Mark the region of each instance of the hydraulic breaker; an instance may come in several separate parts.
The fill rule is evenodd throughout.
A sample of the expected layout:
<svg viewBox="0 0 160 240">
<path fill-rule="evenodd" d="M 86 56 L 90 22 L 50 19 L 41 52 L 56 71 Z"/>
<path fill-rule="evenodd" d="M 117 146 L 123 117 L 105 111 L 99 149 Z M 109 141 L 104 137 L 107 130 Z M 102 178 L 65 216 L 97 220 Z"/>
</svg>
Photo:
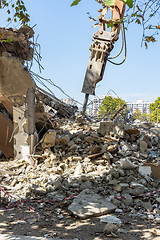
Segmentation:
<svg viewBox="0 0 160 240">
<path fill-rule="evenodd" d="M 118 40 L 120 28 L 121 20 L 122 16 L 123 17 L 125 9 L 125 5 L 122 1 L 118 0 L 115 1 L 115 6 L 111 8 L 112 14 L 112 19 L 113 20 L 107 19 L 102 15 L 99 16 L 99 31 L 93 35 L 93 42 L 90 48 L 91 53 L 90 56 L 84 81 L 82 89 L 82 93 L 85 93 L 85 99 L 84 101 L 82 113 L 84 114 L 86 110 L 89 95 L 95 95 L 95 91 L 96 85 L 98 82 L 102 80 L 104 73 L 106 65 L 107 60 L 113 48 L 114 43 Z M 107 23 L 111 23 L 111 20 L 113 24 L 111 31 L 111 32 L 105 30 L 105 27 Z"/>
<path fill-rule="evenodd" d="M 109 55 L 113 48 L 114 38 L 115 38 L 115 34 L 116 33 L 112 32 L 105 31 L 104 26 L 107 19 L 101 17 L 101 26 L 99 31 L 93 35 L 93 42 L 90 48 L 91 53 L 90 56 L 84 81 L 82 89 L 82 93 L 86 94 L 82 112 L 85 113 L 88 99 L 89 95 L 95 95 L 95 91 L 96 85 L 98 82 L 102 80 L 104 73 L 107 60 Z"/>
<path fill-rule="evenodd" d="M 108 32 L 104 31 L 104 32 L 100 34 L 98 31 L 93 37 L 93 42 L 90 48 L 91 52 L 90 58 L 89 60 L 87 69 L 83 85 L 82 90 L 82 92 L 88 94 L 95 95 L 95 88 L 97 83 L 102 80 L 106 64 L 108 56 L 109 56 L 113 48 L 113 40 L 115 36 L 115 33 L 113 32 Z"/>
</svg>

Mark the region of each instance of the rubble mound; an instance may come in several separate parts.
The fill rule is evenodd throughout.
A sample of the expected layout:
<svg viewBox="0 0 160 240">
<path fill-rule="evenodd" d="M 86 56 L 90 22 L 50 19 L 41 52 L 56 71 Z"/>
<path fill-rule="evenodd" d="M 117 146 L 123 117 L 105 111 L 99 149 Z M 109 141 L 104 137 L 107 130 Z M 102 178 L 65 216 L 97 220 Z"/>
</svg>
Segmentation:
<svg viewBox="0 0 160 240">
<path fill-rule="evenodd" d="M 135 125 L 118 124 L 113 122 L 98 123 L 89 122 L 80 115 L 75 120 L 61 119 L 57 120 L 53 123 L 54 129 L 49 129 L 37 145 L 35 154 L 26 159 L 16 160 L 11 160 L 4 164 L 1 161 L 1 184 L 7 192 L 15 196 L 19 196 L 24 199 L 42 198 L 47 200 L 52 199 L 53 201 L 79 197 L 80 198 L 83 191 L 87 189 L 88 193 L 98 198 L 107 199 L 115 206 L 112 210 L 132 212 L 130 214 L 137 214 L 137 210 L 141 215 L 145 211 L 156 211 L 159 201 L 158 193 L 159 178 L 157 174 L 155 179 L 153 163 L 158 164 L 160 159 L 159 155 L 160 139 L 159 131 L 156 127 L 152 126 L 145 128 L 143 124 Z M 139 166 L 150 167 L 150 172 L 144 170 L 139 171 Z M 83 202 L 77 201 L 72 205 L 79 204 L 83 207 Z M 80 206 L 77 206 L 78 211 L 81 212 Z M 77 214 L 74 208 L 73 214 Z M 78 212 L 77 216 L 82 216 Z M 87 204 L 85 198 L 85 206 Z"/>
</svg>

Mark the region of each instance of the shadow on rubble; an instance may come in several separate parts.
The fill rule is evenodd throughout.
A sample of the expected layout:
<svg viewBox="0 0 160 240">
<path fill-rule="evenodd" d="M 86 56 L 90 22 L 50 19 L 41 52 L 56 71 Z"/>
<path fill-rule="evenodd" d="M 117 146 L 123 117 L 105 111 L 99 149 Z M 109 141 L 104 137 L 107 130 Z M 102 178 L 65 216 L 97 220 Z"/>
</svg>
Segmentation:
<svg viewBox="0 0 160 240">
<path fill-rule="evenodd" d="M 104 229 L 107 223 L 100 223 L 100 217 L 93 217 L 88 219 L 82 220 L 72 215 L 66 210 L 66 206 L 63 206 L 59 204 L 52 205 L 50 204 L 41 205 L 41 207 L 44 206 L 43 208 L 33 211 L 25 206 L 22 208 L 17 207 L 6 209 L 1 203 L 0 210 L 0 234 L 21 235 L 28 236 L 47 237 L 51 237 L 57 239 L 73 239 L 86 240 L 119 239 L 126 240 L 130 237 L 130 240 L 145 239 L 150 239 L 159 240 L 158 235 L 160 235 L 160 228 L 152 222 L 151 222 L 129 217 L 128 214 L 124 213 L 116 217 L 120 217 L 122 221 L 122 225 L 117 225 L 119 229 L 116 238 L 111 235 L 104 235 Z"/>
</svg>

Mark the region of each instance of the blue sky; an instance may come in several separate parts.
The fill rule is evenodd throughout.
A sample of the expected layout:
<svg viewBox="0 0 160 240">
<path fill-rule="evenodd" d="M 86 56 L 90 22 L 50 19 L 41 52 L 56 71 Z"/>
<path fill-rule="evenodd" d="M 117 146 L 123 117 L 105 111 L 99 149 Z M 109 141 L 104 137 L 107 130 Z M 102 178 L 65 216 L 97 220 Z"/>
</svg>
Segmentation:
<svg viewBox="0 0 160 240">
<path fill-rule="evenodd" d="M 73 98 L 83 103 L 84 95 L 81 91 L 82 86 L 88 62 L 90 54 L 89 48 L 92 42 L 92 37 L 93 33 L 97 32 L 99 28 L 92 28 L 93 22 L 88 18 L 87 11 L 93 16 L 97 18 L 98 14 L 97 9 L 101 8 L 99 4 L 92 0 L 82 0 L 78 6 L 74 7 L 69 7 L 73 0 L 48 0 L 44 1 L 40 0 L 31 0 L 29 1 L 25 1 L 29 13 L 31 17 L 31 26 L 38 24 L 35 28 L 35 36 L 39 35 L 38 41 L 41 46 L 42 64 L 45 70 L 40 74 L 45 78 L 51 78 L 53 82 L 64 90 L 69 95 Z M 142 99 L 146 101 L 154 101 L 160 94 L 160 81 L 159 77 L 160 65 L 160 41 L 150 45 L 148 50 L 141 46 L 142 29 L 139 26 L 132 24 L 126 32 L 127 44 L 127 60 L 123 65 L 117 66 L 113 65 L 108 62 L 106 68 L 104 78 L 98 85 L 95 95 L 100 96 L 107 93 L 110 89 L 115 91 L 119 97 L 127 101 L 135 101 L 138 99 Z M 56 87 L 49 86 L 58 98 L 66 98 Z M 121 39 L 119 39 L 111 55 L 114 56 L 119 50 L 121 46 Z M 33 69 L 34 72 L 39 73 L 37 64 L 34 62 Z M 117 62 L 122 60 L 121 57 Z"/>
</svg>

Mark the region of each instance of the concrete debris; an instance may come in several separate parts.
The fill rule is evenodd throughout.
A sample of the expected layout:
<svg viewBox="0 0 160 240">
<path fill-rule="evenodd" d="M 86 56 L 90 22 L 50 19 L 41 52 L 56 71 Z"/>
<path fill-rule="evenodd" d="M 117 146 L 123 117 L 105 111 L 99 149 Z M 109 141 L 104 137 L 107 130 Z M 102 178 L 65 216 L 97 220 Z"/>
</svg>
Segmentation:
<svg viewBox="0 0 160 240">
<path fill-rule="evenodd" d="M 129 169 L 127 170 L 131 169 L 129 170 L 134 169 L 137 167 L 139 166 L 137 165 L 136 165 L 130 161 L 128 157 L 124 158 L 126 159 L 121 159 L 120 162 L 121 166 L 125 169 Z"/>
<path fill-rule="evenodd" d="M 107 223 L 107 224 L 104 229 L 104 233 L 107 235 L 112 234 L 112 235 L 116 233 L 117 233 L 117 232 L 119 228 L 118 226 L 112 223 Z"/>
<path fill-rule="evenodd" d="M 98 216 L 112 212 L 116 209 L 116 206 L 114 205 L 104 198 L 88 189 L 83 191 L 74 199 L 72 203 L 69 207 L 68 209 L 75 215 L 83 219 L 94 216 Z"/>
<path fill-rule="evenodd" d="M 148 211 L 149 212 L 151 212 L 153 207 L 152 208 L 152 204 L 149 202 L 144 202 L 143 205 L 144 209 Z"/>
<path fill-rule="evenodd" d="M 140 152 L 143 153 L 147 152 L 148 148 L 148 144 L 144 141 L 140 141 Z"/>
<path fill-rule="evenodd" d="M 113 132 L 113 122 L 111 121 L 107 121 L 109 122 L 100 122 L 100 126 L 98 130 L 98 133 L 102 135 L 103 136 L 107 135 L 105 134 L 109 135 L 110 132 Z"/>
<path fill-rule="evenodd" d="M 152 132 L 148 127 L 142 128 L 142 126 L 134 127 L 121 126 L 124 130 L 124 134 L 121 134 L 117 127 L 115 132 L 116 123 L 108 124 L 93 123 L 78 115 L 75 119 L 61 118 L 55 116 L 50 119 L 51 123 L 48 128 L 39 135 L 39 143 L 35 149 L 35 153 L 30 156 L 33 162 L 27 161 L 23 158 L 19 160 L 10 160 L 4 164 L 0 163 L 0 172 L 1 184 L 9 194 L 29 199 L 40 198 L 53 201 L 66 198 L 74 197 L 73 203 L 68 203 L 68 210 L 78 217 L 83 218 L 100 215 L 106 215 L 106 213 L 114 212 L 119 215 L 120 223 L 123 212 L 128 212 L 133 216 L 137 216 L 143 219 L 156 219 L 157 223 L 160 216 L 160 212 L 157 207 L 160 201 L 159 196 L 159 185 L 160 177 L 158 174 L 160 155 L 160 133 L 152 127 Z M 105 232 L 108 234 L 116 232 L 114 223 L 108 223 Z M 142 151 L 141 141 L 146 141 L 147 151 Z M 58 219 L 63 219 L 64 214 L 59 214 Z M 40 210 L 43 206 L 38 203 Z M 105 127 L 105 134 L 102 132 Z M 119 131 L 119 136 L 115 134 Z M 127 132 L 127 129 L 133 129 Z"/>
<path fill-rule="evenodd" d="M 10 28 L 9 29 L 1 28 L 0 29 L 1 40 L 0 47 L 0 55 L 5 52 L 8 53 L 12 54 L 12 56 L 17 57 L 21 59 L 29 61 L 32 60 L 33 56 L 34 49 L 31 47 L 31 43 L 29 40 L 34 34 L 34 32 L 32 28 L 23 26 L 19 30 Z"/>
<path fill-rule="evenodd" d="M 56 141 L 56 132 L 54 131 L 48 131 L 44 136 L 42 140 L 42 148 L 49 148 L 54 146 Z"/>
<path fill-rule="evenodd" d="M 107 215 L 109 216 L 105 216 L 100 219 L 100 222 L 107 223 L 120 224 L 122 224 L 122 221 L 118 218 L 112 215 Z"/>
<path fill-rule="evenodd" d="M 141 175 L 145 177 L 146 178 L 151 176 L 152 171 L 151 170 L 151 166 L 147 166 L 141 165 L 143 166 L 139 166 L 139 168 L 138 168 Z"/>
<path fill-rule="evenodd" d="M 158 223 L 159 224 L 160 222 L 160 218 L 159 217 L 154 219 L 154 223 Z"/>
</svg>

